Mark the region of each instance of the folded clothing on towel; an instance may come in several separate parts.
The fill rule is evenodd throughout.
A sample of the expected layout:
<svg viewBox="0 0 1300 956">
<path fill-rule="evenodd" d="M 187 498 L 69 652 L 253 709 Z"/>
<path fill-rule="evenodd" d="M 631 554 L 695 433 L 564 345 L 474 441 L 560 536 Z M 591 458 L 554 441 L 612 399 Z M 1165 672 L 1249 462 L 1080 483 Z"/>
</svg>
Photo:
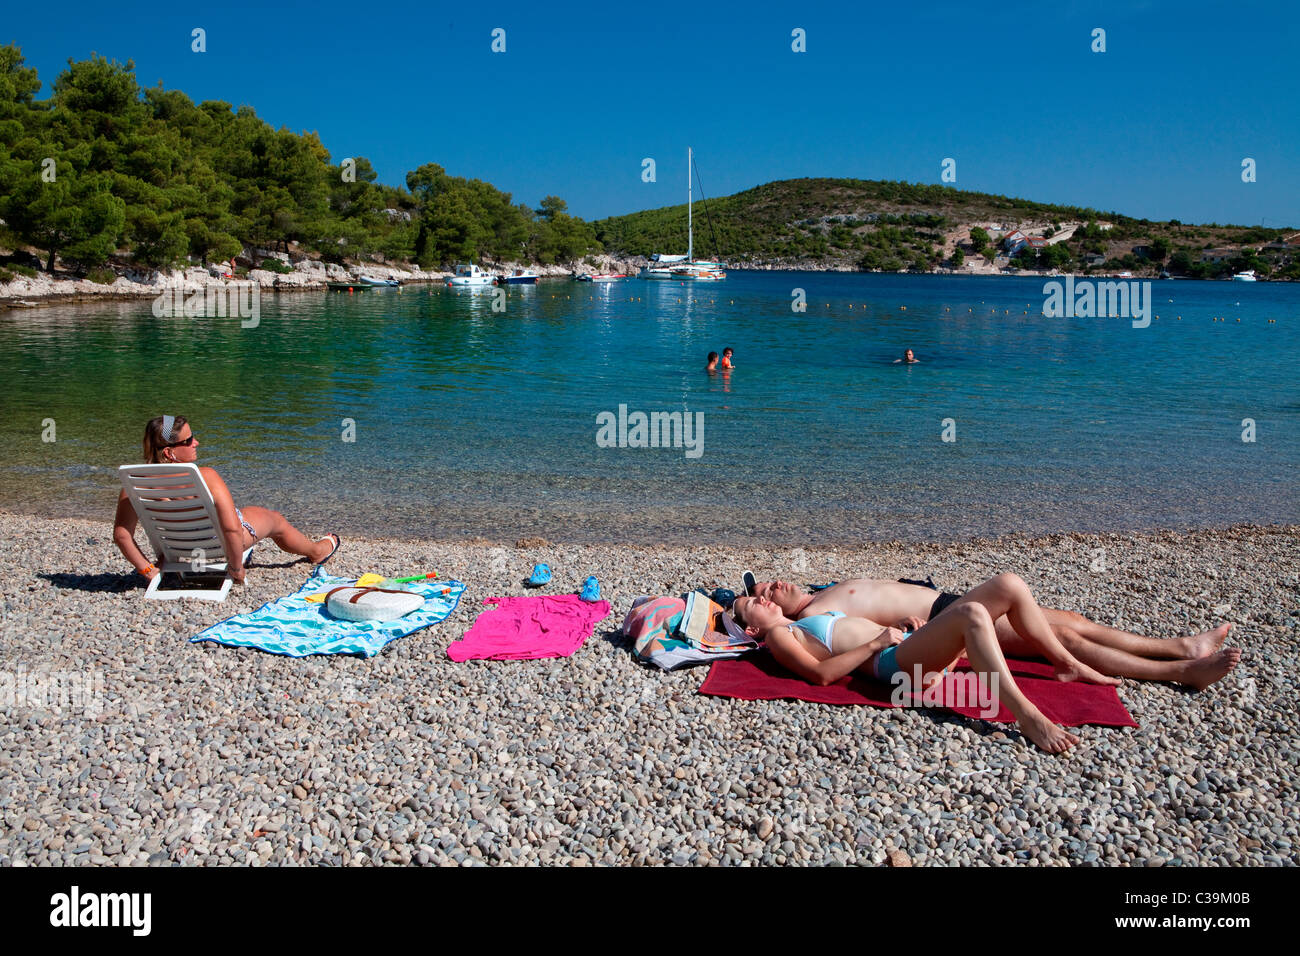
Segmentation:
<svg viewBox="0 0 1300 956">
<path fill-rule="evenodd" d="M 902 707 L 892 700 L 895 686 L 853 674 L 825 687 L 813 685 L 783 668 L 769 653 L 759 653 L 741 659 L 716 661 L 699 690 L 700 694 L 751 700 L 795 699 L 837 705 L 867 705 L 881 707 Z M 1051 721 L 1066 726 L 1094 725 L 1118 727 L 1139 726 L 1118 697 L 1116 687 L 1056 680 L 1051 664 L 1010 658 L 1006 659 L 1019 688 Z M 957 682 L 967 680 L 961 675 L 973 673 L 964 658 L 954 670 L 943 678 L 948 690 L 935 692 L 933 700 L 955 702 L 964 700 L 968 703 L 944 708 L 967 717 L 980 717 L 1001 722 L 1014 722 L 1014 717 L 1000 702 L 998 715 L 987 718 L 981 705 L 969 693 L 957 692 Z"/>
<path fill-rule="evenodd" d="M 607 601 L 584 602 L 575 594 L 532 597 L 488 597 L 483 603 L 498 606 L 480 614 L 463 637 L 448 647 L 447 655 L 457 662 L 473 659 L 530 659 L 571 656 L 593 632 L 594 626 L 609 614 L 610 606 Z"/>
<path fill-rule="evenodd" d="M 682 598 L 666 597 L 641 597 L 634 602 L 623 623 L 622 632 L 633 641 L 633 653 L 639 661 L 670 670 L 691 664 L 714 661 L 726 657 L 735 657 L 758 646 L 717 603 L 697 592 L 691 592 Z"/>
</svg>

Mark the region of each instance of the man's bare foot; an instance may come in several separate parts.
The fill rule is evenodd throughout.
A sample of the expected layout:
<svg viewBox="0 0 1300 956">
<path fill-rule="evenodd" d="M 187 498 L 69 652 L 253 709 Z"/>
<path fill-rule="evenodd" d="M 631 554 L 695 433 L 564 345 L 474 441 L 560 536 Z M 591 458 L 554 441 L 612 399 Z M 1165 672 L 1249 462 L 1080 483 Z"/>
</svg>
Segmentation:
<svg viewBox="0 0 1300 956">
<path fill-rule="evenodd" d="M 1062 753 L 1079 743 L 1078 737 L 1053 723 L 1040 712 L 1018 718 L 1017 725 L 1023 734 L 1036 745 L 1048 753 L 1057 754 Z"/>
<path fill-rule="evenodd" d="M 1104 675 L 1087 665 L 1077 660 L 1073 660 L 1067 663 L 1054 665 L 1056 679 L 1063 682 L 1079 680 L 1091 683 L 1109 686 L 1117 686 L 1121 683 L 1120 679 Z"/>
<path fill-rule="evenodd" d="M 1200 692 L 1226 676 L 1237 666 L 1243 654 L 1240 648 L 1230 647 L 1202 659 L 1183 662 L 1186 666 L 1183 675 L 1178 678 L 1178 682 L 1194 688 Z"/>
<path fill-rule="evenodd" d="M 1226 639 L 1232 626 L 1229 622 L 1213 629 L 1190 637 L 1177 639 L 1174 643 L 1181 646 L 1184 659 L 1198 659 L 1207 657 L 1216 652 Z"/>
</svg>

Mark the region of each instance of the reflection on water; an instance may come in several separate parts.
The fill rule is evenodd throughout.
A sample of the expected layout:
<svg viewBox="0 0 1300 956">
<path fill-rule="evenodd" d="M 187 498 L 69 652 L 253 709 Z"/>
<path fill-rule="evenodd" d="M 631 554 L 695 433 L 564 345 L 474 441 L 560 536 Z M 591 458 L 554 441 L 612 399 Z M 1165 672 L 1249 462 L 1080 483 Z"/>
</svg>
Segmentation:
<svg viewBox="0 0 1300 956">
<path fill-rule="evenodd" d="M 118 464 L 137 462 L 144 421 L 163 412 L 188 415 L 203 438 L 203 461 L 220 469 L 239 501 L 277 506 L 308 526 L 413 537 L 476 534 L 505 539 L 533 533 L 556 539 L 825 541 L 1299 520 L 1294 474 L 1300 466 L 1295 335 L 1300 289 L 1290 284 L 1154 283 L 1157 320 L 1142 330 L 1121 319 L 1044 319 L 1041 280 L 741 272 L 707 288 L 668 282 L 576 283 L 565 281 L 474 291 L 419 286 L 347 296 L 311 292 L 264 297 L 256 330 L 229 319 L 157 319 L 145 301 L 0 313 L 5 462 L 0 468 L 0 506 L 58 514 L 110 515 Z M 688 459 L 682 448 L 598 447 L 596 416 L 620 407 L 647 412 L 704 413 L 704 455 Z M 705 355 L 734 347 L 736 371 L 705 373 Z M 806 289 L 807 312 L 790 309 L 794 287 Z M 1256 442 L 1241 441 L 1245 419 L 1255 422 Z M 893 362 L 910 346 L 921 364 Z M 347 419 L 355 423 L 355 442 L 344 441 Z M 50 419 L 58 440 L 40 440 Z"/>
</svg>

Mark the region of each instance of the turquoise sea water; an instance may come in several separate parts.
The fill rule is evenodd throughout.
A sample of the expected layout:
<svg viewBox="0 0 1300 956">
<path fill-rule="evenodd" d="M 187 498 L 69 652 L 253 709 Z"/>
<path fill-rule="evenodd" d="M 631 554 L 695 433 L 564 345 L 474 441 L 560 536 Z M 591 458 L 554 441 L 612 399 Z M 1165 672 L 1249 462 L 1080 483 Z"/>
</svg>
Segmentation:
<svg viewBox="0 0 1300 956">
<path fill-rule="evenodd" d="M 1300 285 L 1153 281 L 1154 322 L 1139 330 L 1127 319 L 1044 318 L 1043 279 L 732 272 L 726 282 L 694 285 L 632 280 L 602 287 L 557 280 L 507 290 L 505 312 L 493 312 L 491 294 L 422 286 L 350 296 L 324 293 L 264 294 L 256 329 L 230 319 L 155 319 L 149 301 L 0 312 L 0 430 L 8 453 L 0 467 L 0 508 L 111 517 L 118 464 L 136 462 L 145 420 L 163 412 L 188 415 L 201 442 L 200 461 L 219 469 L 239 502 L 277 507 L 306 530 L 418 537 L 541 535 L 554 540 L 816 543 L 1033 531 L 1127 529 L 1300 521 L 1296 494 L 1300 469 Z M 703 413 L 703 454 L 689 458 L 684 448 L 600 447 L 597 416 L 637 411 Z M 703 372 L 706 352 L 733 346 L 737 369 L 726 377 Z M 920 365 L 894 365 L 904 347 L 914 348 Z M 807 311 L 791 311 L 793 289 L 805 290 Z M 1255 421 L 1255 442 L 1242 442 L 1244 418 Z M 57 442 L 41 441 L 46 419 L 54 419 Z M 343 442 L 344 418 L 355 421 L 355 442 Z M 956 441 L 943 442 L 944 419 L 952 419 Z"/>
</svg>

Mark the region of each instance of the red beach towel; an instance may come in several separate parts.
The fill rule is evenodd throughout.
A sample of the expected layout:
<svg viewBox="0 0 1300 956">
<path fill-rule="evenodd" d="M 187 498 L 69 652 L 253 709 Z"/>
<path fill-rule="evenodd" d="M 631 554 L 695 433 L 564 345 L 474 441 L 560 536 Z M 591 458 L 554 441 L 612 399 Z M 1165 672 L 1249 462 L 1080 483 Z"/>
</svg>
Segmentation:
<svg viewBox="0 0 1300 956">
<path fill-rule="evenodd" d="M 890 708 L 903 705 L 891 702 L 893 685 L 852 675 L 825 687 L 810 684 L 781 667 L 768 652 L 759 652 L 738 659 L 716 661 L 699 690 L 701 694 L 750 700 L 794 699 L 836 705 L 867 705 Z M 1061 682 L 1054 679 L 1052 666 L 1044 662 L 1008 658 L 1007 662 L 1020 689 L 1049 719 L 1063 726 L 1094 725 L 1133 728 L 1139 726 L 1119 699 L 1116 688 L 1080 682 Z M 952 688 L 947 695 L 937 694 L 939 700 L 955 701 L 963 699 L 954 691 L 961 674 L 971 672 L 968 662 L 963 658 L 954 672 L 945 677 L 945 684 Z M 981 717 L 981 707 L 972 700 L 972 706 L 949 706 L 945 708 L 967 717 Z M 983 718 L 1001 722 L 1014 722 L 1013 714 L 1000 704 L 998 716 Z"/>
<path fill-rule="evenodd" d="M 530 659 L 571 656 L 592 633 L 595 625 L 609 615 L 610 605 L 604 600 L 588 603 L 574 594 L 533 597 L 488 597 L 483 603 L 499 605 L 494 609 L 483 611 L 462 638 L 449 646 L 447 653 L 452 660 L 459 662 L 471 659 Z"/>
</svg>

